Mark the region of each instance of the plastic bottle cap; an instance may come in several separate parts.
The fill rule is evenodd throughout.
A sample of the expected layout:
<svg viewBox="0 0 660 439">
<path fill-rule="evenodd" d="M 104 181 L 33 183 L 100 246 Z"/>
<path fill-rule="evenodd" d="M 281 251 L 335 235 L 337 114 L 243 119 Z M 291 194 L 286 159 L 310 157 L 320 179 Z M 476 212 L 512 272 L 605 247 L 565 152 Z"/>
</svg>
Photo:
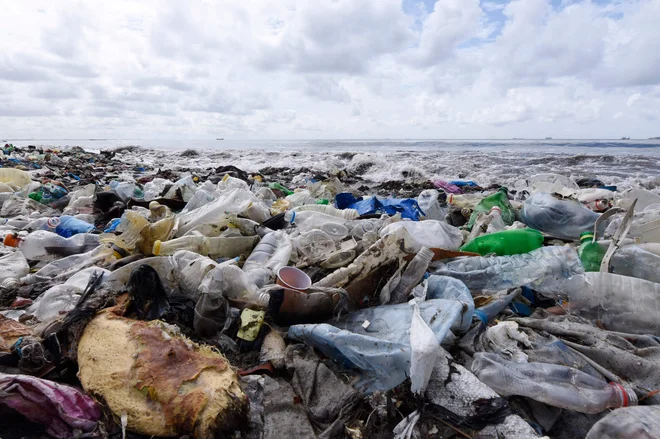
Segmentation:
<svg viewBox="0 0 660 439">
<path fill-rule="evenodd" d="M 58 227 L 61 223 L 61 219 L 57 217 L 52 217 L 47 220 L 47 226 L 52 229 L 54 229 Z"/>
<path fill-rule="evenodd" d="M 156 240 L 154 243 L 152 250 L 152 253 L 156 256 L 158 256 L 160 254 L 161 248 L 161 242 L 160 240 Z"/>
<path fill-rule="evenodd" d="M 230 176 L 229 174 L 225 174 L 225 175 L 222 180 L 222 182 L 226 182 L 229 178 Z"/>
<path fill-rule="evenodd" d="M 454 200 L 454 194 L 449 194 L 449 197 L 448 195 L 447 201 L 449 204 L 453 204 Z"/>
<path fill-rule="evenodd" d="M 21 239 L 17 236 L 16 236 L 12 233 L 5 235 L 4 242 L 3 240 L 4 245 L 14 247 L 18 247 L 21 241 Z"/>
<path fill-rule="evenodd" d="M 19 280 L 15 278 L 8 278 L 3 281 L 1 287 L 7 289 L 11 289 L 15 288 L 19 286 Z"/>
</svg>

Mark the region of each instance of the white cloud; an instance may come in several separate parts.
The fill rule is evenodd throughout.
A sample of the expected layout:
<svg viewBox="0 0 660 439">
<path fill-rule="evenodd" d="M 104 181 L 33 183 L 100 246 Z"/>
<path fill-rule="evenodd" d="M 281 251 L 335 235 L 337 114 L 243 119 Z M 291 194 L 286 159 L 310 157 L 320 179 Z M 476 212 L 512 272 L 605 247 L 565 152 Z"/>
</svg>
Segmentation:
<svg viewBox="0 0 660 439">
<path fill-rule="evenodd" d="M 519 137 L 544 135 L 590 137 L 630 135 L 648 137 L 657 135 L 660 108 L 660 0 L 611 1 L 571 1 L 554 8 L 550 0 L 513 0 L 506 2 L 467 0 L 438 0 L 432 8 L 424 9 L 415 1 L 414 16 L 406 15 L 399 0 L 263 0 L 245 1 L 119 0 L 91 4 L 76 0 L 3 2 L 3 36 L 0 40 L 0 121 L 3 137 L 215 137 L 219 131 L 228 137 Z M 505 17 L 503 22 L 490 21 L 494 17 Z"/>
</svg>

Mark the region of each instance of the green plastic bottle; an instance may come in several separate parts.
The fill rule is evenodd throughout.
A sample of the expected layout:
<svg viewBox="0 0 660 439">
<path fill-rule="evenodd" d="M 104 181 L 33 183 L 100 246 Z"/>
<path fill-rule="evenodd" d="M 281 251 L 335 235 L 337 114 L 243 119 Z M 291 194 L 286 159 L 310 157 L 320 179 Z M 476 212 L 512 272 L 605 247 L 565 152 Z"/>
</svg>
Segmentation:
<svg viewBox="0 0 660 439">
<path fill-rule="evenodd" d="M 508 190 L 504 187 L 501 187 L 498 191 L 491 195 L 484 198 L 476 205 L 468 222 L 467 229 L 471 230 L 479 214 L 488 214 L 492 207 L 498 206 L 501 210 L 501 217 L 505 224 L 510 225 L 515 221 L 515 217 L 514 210 L 509 201 L 507 194 Z"/>
<path fill-rule="evenodd" d="M 593 242 L 593 238 L 594 236 L 593 231 L 586 231 L 580 234 L 580 246 L 578 250 L 578 254 L 580 258 L 585 271 L 588 272 L 596 272 L 600 271 L 600 266 L 605 253 L 601 246 L 597 242 Z"/>
<path fill-rule="evenodd" d="M 290 195 L 294 193 L 294 192 L 277 182 L 273 182 L 269 184 L 269 188 L 279 190 L 287 195 Z"/>
<path fill-rule="evenodd" d="M 477 253 L 484 255 L 494 253 L 500 256 L 513 255 L 527 253 L 541 247 L 543 243 L 544 237 L 538 230 L 528 228 L 522 229 L 511 229 L 480 236 L 462 246 L 459 250 Z"/>
<path fill-rule="evenodd" d="M 38 202 L 41 202 L 43 195 L 43 193 L 41 192 L 33 192 L 28 195 L 28 197 L 31 199 Z"/>
</svg>

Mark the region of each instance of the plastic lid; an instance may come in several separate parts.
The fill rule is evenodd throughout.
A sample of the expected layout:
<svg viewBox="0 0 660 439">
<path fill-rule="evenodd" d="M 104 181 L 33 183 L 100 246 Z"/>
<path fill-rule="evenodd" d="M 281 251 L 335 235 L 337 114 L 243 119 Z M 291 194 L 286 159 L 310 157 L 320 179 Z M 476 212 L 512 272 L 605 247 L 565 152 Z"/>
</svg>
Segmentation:
<svg viewBox="0 0 660 439">
<path fill-rule="evenodd" d="M 493 206 L 490 211 L 489 213 L 493 213 L 491 212 L 496 211 L 501 214 L 501 208 L 498 206 Z"/>
<path fill-rule="evenodd" d="M 620 407 L 638 406 L 638 401 L 637 397 L 635 393 L 632 389 L 626 388 L 619 384 L 614 382 L 609 383 L 617 394 L 621 403 Z"/>
<path fill-rule="evenodd" d="M 451 204 L 453 204 L 454 200 L 454 194 L 449 194 L 447 198 L 447 202 Z"/>
<path fill-rule="evenodd" d="M 153 247 L 152 252 L 155 256 L 158 256 L 160 254 L 161 248 L 161 240 L 156 240 L 154 243 Z"/>
<path fill-rule="evenodd" d="M 20 283 L 18 279 L 14 278 L 7 278 L 2 282 L 1 287 L 7 289 L 12 289 L 18 287 Z"/>
<path fill-rule="evenodd" d="M 58 217 L 52 217 L 47 220 L 47 225 L 49 228 L 54 229 L 58 227 L 61 223 L 61 219 Z"/>
</svg>

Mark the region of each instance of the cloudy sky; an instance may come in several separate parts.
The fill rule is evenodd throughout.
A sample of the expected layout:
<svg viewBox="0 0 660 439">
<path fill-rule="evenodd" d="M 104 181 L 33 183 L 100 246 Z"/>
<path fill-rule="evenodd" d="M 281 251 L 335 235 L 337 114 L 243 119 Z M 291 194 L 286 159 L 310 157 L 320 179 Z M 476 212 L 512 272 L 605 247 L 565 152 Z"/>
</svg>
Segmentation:
<svg viewBox="0 0 660 439">
<path fill-rule="evenodd" d="M 660 0 L 216 0 L 0 1 L 2 24 L 0 43 L 0 137 L 5 138 L 303 138 L 419 138 L 553 137 L 604 138 L 660 136 Z"/>
</svg>

